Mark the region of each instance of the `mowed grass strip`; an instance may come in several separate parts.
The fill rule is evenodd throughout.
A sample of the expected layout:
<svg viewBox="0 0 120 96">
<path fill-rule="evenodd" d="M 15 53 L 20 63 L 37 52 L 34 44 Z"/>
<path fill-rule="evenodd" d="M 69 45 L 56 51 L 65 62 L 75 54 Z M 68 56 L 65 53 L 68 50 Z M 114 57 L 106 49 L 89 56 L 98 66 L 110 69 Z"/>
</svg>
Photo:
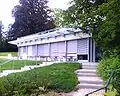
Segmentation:
<svg viewBox="0 0 120 96">
<path fill-rule="evenodd" d="M 7 92 L 8 96 L 33 96 L 30 94 L 38 94 L 34 96 L 36 96 L 40 95 L 43 92 L 47 92 L 53 90 L 51 91 L 62 92 L 69 92 L 75 89 L 76 85 L 78 84 L 78 80 L 76 75 L 74 71 L 80 68 L 80 64 L 78 63 L 57 63 L 59 64 L 54 64 L 49 66 L 38 68 L 28 71 L 27 71 L 20 73 L 13 74 L 6 76 L 8 77 L 0 78 L 0 90 L 2 95 L 4 95 L 5 92 L 6 94 Z M 20 95 L 21 94 L 23 95 Z"/>
<path fill-rule="evenodd" d="M 18 56 L 18 53 L 16 52 L 0 52 L 0 56 L 8 56 L 8 54 L 12 54 L 12 56 Z"/>
<path fill-rule="evenodd" d="M 0 65 L 6 61 L 6 59 L 0 59 Z"/>
<path fill-rule="evenodd" d="M 36 62 L 38 64 L 42 63 L 40 62 L 42 61 L 39 61 L 35 62 L 37 61 L 25 60 L 13 60 L 3 65 L 1 65 L 0 66 L 1 67 L 0 71 L 7 70 L 16 69 L 20 69 L 20 68 L 25 66 L 36 65 Z M 1 64 L 4 62 L 1 60 L 4 60 L 5 63 L 5 59 L 1 59 L 0 60 L 3 62 Z M 6 60 L 7 62 L 7 59 Z"/>
</svg>

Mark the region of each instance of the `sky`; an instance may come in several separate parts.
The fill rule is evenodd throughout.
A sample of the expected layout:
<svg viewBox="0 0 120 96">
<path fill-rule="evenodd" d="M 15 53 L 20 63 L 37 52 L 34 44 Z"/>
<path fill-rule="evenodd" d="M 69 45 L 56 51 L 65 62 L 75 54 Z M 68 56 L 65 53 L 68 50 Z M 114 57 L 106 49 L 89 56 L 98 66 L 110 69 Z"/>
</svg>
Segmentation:
<svg viewBox="0 0 120 96">
<path fill-rule="evenodd" d="M 14 22 L 14 19 L 11 15 L 11 11 L 14 7 L 14 6 L 18 4 L 19 0 L 0 0 L 0 19 L 5 27 L 6 30 L 7 28 L 7 27 L 10 23 Z M 51 8 L 56 8 L 67 9 L 69 5 L 67 4 L 72 0 L 49 0 L 48 6 Z"/>
</svg>

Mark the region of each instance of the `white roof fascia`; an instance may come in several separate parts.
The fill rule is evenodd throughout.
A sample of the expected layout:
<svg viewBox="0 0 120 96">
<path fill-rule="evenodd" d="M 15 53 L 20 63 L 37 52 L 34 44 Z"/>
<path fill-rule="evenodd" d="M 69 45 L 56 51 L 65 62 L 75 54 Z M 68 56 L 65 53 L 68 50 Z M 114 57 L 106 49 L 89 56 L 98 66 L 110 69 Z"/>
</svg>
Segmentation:
<svg viewBox="0 0 120 96">
<path fill-rule="evenodd" d="M 44 38 L 42 39 L 50 37 L 54 38 L 56 36 L 62 36 L 67 34 L 71 34 L 75 33 L 82 32 L 82 30 L 77 28 L 78 29 L 72 28 L 56 28 L 58 29 L 53 29 L 46 31 L 43 32 L 45 33 L 38 33 L 26 36 L 18 38 L 17 39 L 17 40 L 12 41 L 8 42 L 8 43 L 16 45 L 18 45 L 18 43 L 28 41 L 29 42 L 31 40 L 39 39 Z"/>
</svg>

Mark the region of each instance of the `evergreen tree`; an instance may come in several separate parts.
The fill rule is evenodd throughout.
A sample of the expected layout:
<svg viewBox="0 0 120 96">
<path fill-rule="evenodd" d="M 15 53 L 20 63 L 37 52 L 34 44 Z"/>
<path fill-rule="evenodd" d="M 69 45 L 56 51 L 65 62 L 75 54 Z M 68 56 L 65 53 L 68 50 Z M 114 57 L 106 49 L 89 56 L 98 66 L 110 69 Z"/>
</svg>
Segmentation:
<svg viewBox="0 0 120 96">
<path fill-rule="evenodd" d="M 0 22 L 0 41 L 2 38 L 2 33 L 3 25 L 1 21 Z"/>
<path fill-rule="evenodd" d="M 46 30 L 48 30 L 54 28 L 55 26 L 53 19 L 51 15 L 51 11 L 49 7 L 47 5 L 48 1 L 46 0 L 20 0 L 19 2 L 20 4 L 14 7 L 13 11 L 12 12 L 14 18 L 15 16 L 15 21 L 11 27 L 9 33 L 9 37 L 12 39 L 17 39 L 15 38 L 23 36 L 27 35 L 32 34 Z"/>
</svg>

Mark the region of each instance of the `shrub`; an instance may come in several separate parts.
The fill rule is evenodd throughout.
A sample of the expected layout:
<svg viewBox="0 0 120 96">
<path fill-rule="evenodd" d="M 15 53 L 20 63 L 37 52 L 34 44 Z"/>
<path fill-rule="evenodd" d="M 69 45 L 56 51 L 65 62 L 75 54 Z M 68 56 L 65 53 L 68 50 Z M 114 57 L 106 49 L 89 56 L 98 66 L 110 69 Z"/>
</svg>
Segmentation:
<svg viewBox="0 0 120 96">
<path fill-rule="evenodd" d="M 0 78 L 0 89 L 2 96 L 7 94 L 7 96 L 14 96 L 12 95 L 19 96 L 30 96 L 30 95 L 35 93 L 36 95 L 34 96 L 38 96 L 38 95 L 46 92 L 50 90 L 53 90 L 59 92 L 69 92 L 73 90 L 75 90 L 74 89 L 78 83 L 78 81 L 74 71 L 78 69 L 80 66 L 80 64 L 78 63 L 59 63 L 57 64 L 53 64 L 53 65 L 40 68 L 37 68 L 29 71 L 13 74 L 9 75 L 6 77 Z"/>
<path fill-rule="evenodd" d="M 100 76 L 101 76 L 103 80 L 107 81 L 109 77 L 111 72 L 114 70 L 115 70 L 114 79 L 114 86 L 118 93 L 120 94 L 120 60 L 119 56 L 113 57 L 115 56 L 110 56 L 109 58 L 105 58 L 101 60 L 97 67 L 97 71 Z"/>
</svg>

